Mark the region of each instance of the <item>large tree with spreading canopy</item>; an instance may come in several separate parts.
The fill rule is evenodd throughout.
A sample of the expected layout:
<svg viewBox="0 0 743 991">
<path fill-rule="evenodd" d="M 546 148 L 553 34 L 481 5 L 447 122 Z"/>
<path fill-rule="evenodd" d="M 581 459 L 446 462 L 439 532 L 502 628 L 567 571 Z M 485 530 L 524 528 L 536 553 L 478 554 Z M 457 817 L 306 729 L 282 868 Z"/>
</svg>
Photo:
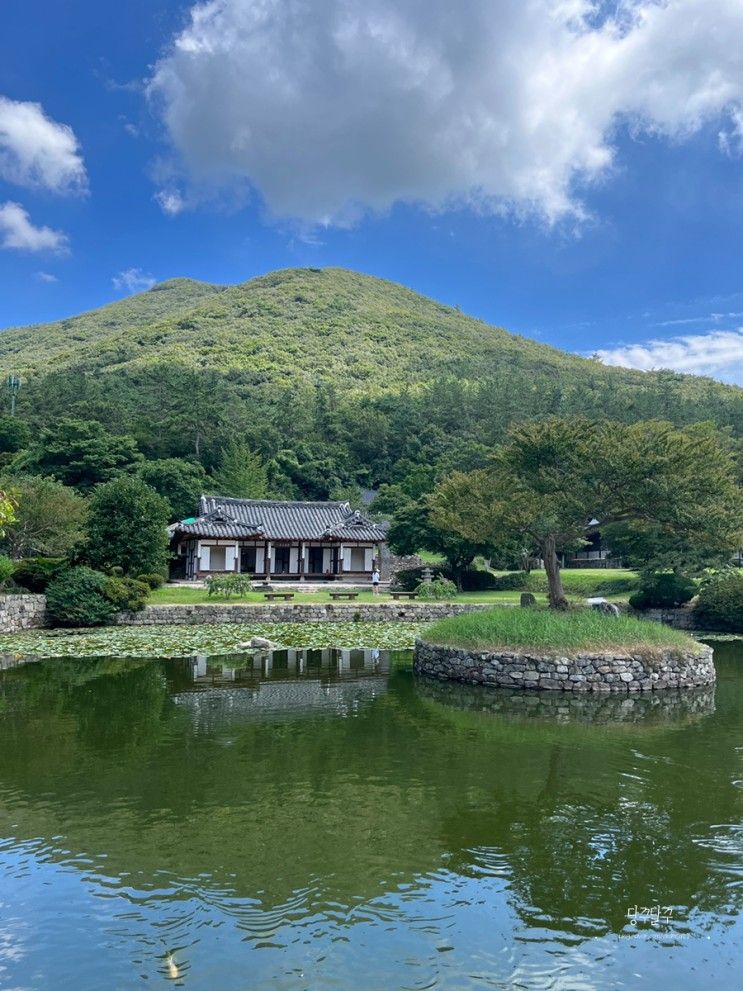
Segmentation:
<svg viewBox="0 0 743 991">
<path fill-rule="evenodd" d="M 592 518 L 604 525 L 619 523 L 649 527 L 660 546 L 697 545 L 722 553 L 732 551 L 743 540 L 743 501 L 736 475 L 734 454 L 728 441 L 709 424 L 697 424 L 681 429 L 663 421 L 645 421 L 633 424 L 556 418 L 514 426 L 506 443 L 496 449 L 490 464 L 484 469 L 469 473 L 454 473 L 444 480 L 429 499 L 433 524 L 471 540 L 494 545 L 516 540 L 539 551 L 548 577 L 550 607 L 567 609 L 568 603 L 562 586 L 559 553 L 580 546 Z"/>
</svg>

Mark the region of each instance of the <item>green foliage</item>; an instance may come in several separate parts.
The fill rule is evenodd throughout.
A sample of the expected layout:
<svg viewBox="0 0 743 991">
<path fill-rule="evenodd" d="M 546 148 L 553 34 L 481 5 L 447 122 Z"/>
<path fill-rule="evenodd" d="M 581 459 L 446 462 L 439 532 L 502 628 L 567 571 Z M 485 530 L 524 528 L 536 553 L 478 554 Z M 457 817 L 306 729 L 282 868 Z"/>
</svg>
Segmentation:
<svg viewBox="0 0 743 991">
<path fill-rule="evenodd" d="M 218 596 L 227 599 L 233 595 L 242 596 L 251 591 L 252 587 L 251 580 L 251 576 L 244 574 L 230 574 L 232 575 L 214 576 L 209 576 L 206 581 L 206 584 L 209 596 Z"/>
<path fill-rule="evenodd" d="M 2 587 L 14 576 L 15 566 L 13 561 L 5 555 L 0 554 L 0 587 Z"/>
<path fill-rule="evenodd" d="M 100 422 L 65 417 L 42 429 L 38 442 L 30 450 L 20 466 L 26 473 L 52 475 L 61 481 L 82 491 L 87 491 L 97 484 L 112 479 L 119 471 L 143 459 L 132 436 L 111 434 Z"/>
<path fill-rule="evenodd" d="M 14 493 L 0 489 L 0 538 L 4 537 L 7 526 L 11 524 L 15 520 L 17 508 L 17 498 Z"/>
<path fill-rule="evenodd" d="M 416 589 L 419 598 L 425 600 L 450 600 L 456 597 L 458 590 L 456 584 L 439 573 L 429 582 L 421 582 Z"/>
<path fill-rule="evenodd" d="M 104 595 L 117 611 L 127 610 L 134 612 L 140 611 L 146 605 L 150 591 L 149 585 L 132 578 L 110 576 L 106 580 L 102 590 Z"/>
<path fill-rule="evenodd" d="M 196 462 L 183 460 L 176 458 L 168 458 L 148 461 L 138 465 L 137 475 L 168 502 L 170 509 L 170 520 L 175 521 L 190 517 L 196 512 L 200 496 L 207 490 L 207 476 L 202 466 Z"/>
<path fill-rule="evenodd" d="M 168 557 L 168 545 L 167 528 L 169 509 L 167 502 L 138 477 L 122 476 L 97 488 L 91 498 L 86 557 L 91 565 L 106 570 L 115 566 L 122 568 L 125 574 L 164 572 Z"/>
<path fill-rule="evenodd" d="M 136 576 L 136 580 L 146 585 L 149 589 L 154 590 L 163 586 L 165 579 L 163 575 L 159 573 L 144 573 Z"/>
<path fill-rule="evenodd" d="M 234 287 L 215 287 L 178 279 L 91 313 L 53 324 L 7 331 L 0 336 L 0 355 L 24 376 L 18 411 L 36 434 L 65 418 L 98 423 L 110 434 L 119 434 L 124 424 L 148 459 L 196 458 L 208 472 L 218 463 L 221 450 L 236 436 L 265 460 L 272 494 L 288 497 L 326 498 L 329 493 L 353 486 L 402 485 L 408 498 L 419 499 L 452 470 L 469 472 L 485 466 L 490 448 L 503 441 L 510 423 L 558 415 L 631 421 L 661 417 L 680 426 L 707 419 L 743 437 L 743 398 L 738 388 L 671 372 L 647 373 L 608 367 L 506 333 L 391 283 L 336 269 L 283 271 Z"/>
<path fill-rule="evenodd" d="M 609 617 L 591 609 L 581 608 L 563 612 L 538 608 L 528 609 L 497 608 L 487 611 L 464 614 L 439 621 L 425 631 L 423 637 L 426 641 L 476 649 L 526 647 L 547 651 L 623 649 L 641 648 L 645 649 L 676 648 L 691 650 L 699 646 L 693 639 L 680 631 L 662 625 L 625 616 Z"/>
<path fill-rule="evenodd" d="M 68 627 L 85 627 L 103 625 L 110 621 L 116 610 L 115 606 L 106 596 L 106 584 L 110 579 L 101 573 L 86 567 L 75 567 L 63 572 L 51 581 L 46 591 L 48 616 L 53 625 Z"/>
<path fill-rule="evenodd" d="M 445 566 L 436 569 L 437 572 L 447 579 L 453 582 L 457 588 L 463 591 L 484 591 L 496 589 L 498 579 L 491 572 L 483 570 L 469 569 L 458 573 Z M 395 587 L 406 591 L 413 591 L 417 589 L 422 580 L 425 566 L 417 568 L 402 569 L 395 574 Z"/>
<path fill-rule="evenodd" d="M 522 590 L 526 590 L 535 591 L 536 577 L 521 571 L 516 571 L 497 576 L 494 575 L 492 588 L 499 591 Z"/>
<path fill-rule="evenodd" d="M 455 473 L 440 485 L 430 500 L 432 524 L 464 536 L 496 544 L 504 538 L 537 546 L 546 566 L 551 606 L 565 609 L 567 603 L 560 577 L 558 552 L 580 546 L 592 515 L 604 524 L 636 522 L 652 526 L 665 558 L 678 556 L 680 547 L 699 546 L 726 552 L 739 543 L 743 506 L 741 490 L 735 479 L 735 458 L 727 442 L 706 423 L 680 430 L 667 423 L 651 421 L 630 424 L 554 418 L 512 428 L 509 441 L 495 451 L 491 468 L 467 474 Z"/>
<path fill-rule="evenodd" d="M 699 624 L 706 629 L 739 633 L 743 633 L 743 570 L 731 569 L 718 575 L 704 583 L 694 609 L 694 615 Z"/>
<path fill-rule="evenodd" d="M 232 440 L 221 452 L 219 465 L 212 477 L 212 483 L 215 494 L 228 497 L 260 499 L 266 497 L 268 484 L 267 470 L 259 454 L 249 449 L 242 441 Z"/>
<path fill-rule="evenodd" d="M 52 478 L 28 475 L 5 476 L 1 484 L 12 489 L 18 502 L 14 520 L 6 526 L 2 543 L 12 558 L 33 557 L 66 557 L 84 538 L 87 510 L 85 501 L 74 489 Z"/>
<path fill-rule="evenodd" d="M 629 605 L 636 609 L 661 608 L 672 608 L 680 606 L 690 601 L 696 593 L 697 589 L 696 584 L 687 576 L 673 572 L 665 572 L 643 577 L 639 590 L 629 597 Z"/>
<path fill-rule="evenodd" d="M 255 636 L 261 636 L 288 647 L 316 649 L 358 647 L 360 643 L 377 645 L 379 649 L 410 650 L 425 626 L 414 622 L 335 622 L 274 624 L 258 623 L 203 624 L 163 626 L 118 626 L 105 630 L 60 636 L 45 630 L 26 631 L 2 636 L 5 650 L 36 656 L 51 657 L 94 657 L 103 655 L 121 657 L 183 657 L 195 654 L 222 655 L 239 653 L 239 644 Z"/>
<path fill-rule="evenodd" d="M 15 561 L 13 579 L 16 584 L 33 593 L 44 593 L 49 583 L 68 567 L 66 560 L 62 558 L 33 557 Z"/>
<path fill-rule="evenodd" d="M 12 454 L 24 449 L 29 445 L 32 437 L 31 429 L 25 421 L 15 416 L 5 415 L 0 417 L 0 453 Z"/>
</svg>

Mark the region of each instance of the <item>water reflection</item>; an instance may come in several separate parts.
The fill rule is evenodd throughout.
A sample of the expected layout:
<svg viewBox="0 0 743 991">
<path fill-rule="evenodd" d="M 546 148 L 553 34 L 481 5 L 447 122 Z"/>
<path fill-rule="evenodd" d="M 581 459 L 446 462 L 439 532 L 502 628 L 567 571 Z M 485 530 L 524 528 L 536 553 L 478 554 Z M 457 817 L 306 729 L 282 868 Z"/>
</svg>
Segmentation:
<svg viewBox="0 0 743 991">
<path fill-rule="evenodd" d="M 212 731 L 227 724 L 255 718 L 292 718 L 325 714 L 348 716 L 358 712 L 360 706 L 375 699 L 386 691 L 389 671 L 389 653 L 374 649 L 320 649 L 312 650 L 284 649 L 223 656 L 211 659 L 205 655 L 170 662 L 166 670 L 173 701 L 192 713 L 195 725 L 202 731 Z"/>
<path fill-rule="evenodd" d="M 743 651 L 720 650 L 717 691 L 621 699 L 567 699 L 419 682 L 385 652 L 290 652 L 178 660 L 63 659 L 15 667 L 0 673 L 0 849 L 0 987 L 75 989 L 183 986 L 196 989 L 445 988 L 697 988 L 701 983 L 724 989 L 738 987 L 743 894 L 742 787 Z M 671 906 L 670 923 L 641 923 L 626 914 L 632 905 Z"/>
<path fill-rule="evenodd" d="M 661 692 L 649 692 L 626 695 L 594 693 L 583 695 L 568 692 L 532 691 L 505 688 L 496 690 L 486 687 L 443 682 L 432 679 L 421 679 L 418 688 L 421 697 L 451 709 L 521 719 L 540 719 L 547 722 L 596 724 L 631 723 L 639 725 L 682 725 L 712 715 L 715 710 L 715 690 L 713 686 L 692 690 L 669 690 Z"/>
</svg>

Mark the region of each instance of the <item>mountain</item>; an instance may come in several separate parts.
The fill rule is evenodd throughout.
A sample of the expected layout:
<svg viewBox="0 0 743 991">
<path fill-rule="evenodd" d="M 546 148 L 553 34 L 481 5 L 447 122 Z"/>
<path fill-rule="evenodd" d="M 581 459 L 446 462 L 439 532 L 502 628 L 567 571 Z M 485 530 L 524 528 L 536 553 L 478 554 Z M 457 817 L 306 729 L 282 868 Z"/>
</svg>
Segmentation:
<svg viewBox="0 0 743 991">
<path fill-rule="evenodd" d="M 558 413 L 624 420 L 663 418 L 682 424 L 708 419 L 743 438 L 743 390 L 707 379 L 666 372 L 648 373 L 611 367 L 508 333 L 393 283 L 344 269 L 285 269 L 233 286 L 216 286 L 180 278 L 88 313 L 54 323 L 11 329 L 0 333 L 0 366 L 24 379 L 17 410 L 34 432 L 68 417 L 100 422 L 109 432 L 133 434 L 146 458 L 195 457 L 210 469 L 227 441 L 237 438 L 260 452 L 269 463 L 281 463 L 286 493 L 322 497 L 342 485 L 375 485 L 415 466 L 470 466 L 503 437 L 510 422 Z"/>
<path fill-rule="evenodd" d="M 140 368 L 161 362 L 197 369 L 240 370 L 281 381 L 332 379 L 353 390 L 383 390 L 451 375 L 478 381 L 509 367 L 561 375 L 600 377 L 609 388 L 614 382 L 647 387 L 654 375 L 607 367 L 489 325 L 393 283 L 342 269 L 292 269 L 275 272 L 235 286 L 216 286 L 180 278 L 160 284 L 151 290 L 70 319 L 0 332 L 0 363 L 21 375 L 75 368 L 96 372 Z M 692 395 L 702 380 L 678 377 L 679 386 Z"/>
</svg>

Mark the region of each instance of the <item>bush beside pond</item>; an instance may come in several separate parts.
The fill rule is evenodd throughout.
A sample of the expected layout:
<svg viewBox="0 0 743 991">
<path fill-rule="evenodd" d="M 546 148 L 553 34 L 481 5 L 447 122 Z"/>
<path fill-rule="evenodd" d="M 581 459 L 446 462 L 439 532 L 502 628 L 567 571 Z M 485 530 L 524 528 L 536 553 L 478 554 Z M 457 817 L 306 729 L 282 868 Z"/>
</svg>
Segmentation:
<svg viewBox="0 0 743 991">
<path fill-rule="evenodd" d="M 743 571 L 730 571 L 718 576 L 704 585 L 694 609 L 694 617 L 700 627 L 716 630 L 743 633 Z"/>
</svg>

